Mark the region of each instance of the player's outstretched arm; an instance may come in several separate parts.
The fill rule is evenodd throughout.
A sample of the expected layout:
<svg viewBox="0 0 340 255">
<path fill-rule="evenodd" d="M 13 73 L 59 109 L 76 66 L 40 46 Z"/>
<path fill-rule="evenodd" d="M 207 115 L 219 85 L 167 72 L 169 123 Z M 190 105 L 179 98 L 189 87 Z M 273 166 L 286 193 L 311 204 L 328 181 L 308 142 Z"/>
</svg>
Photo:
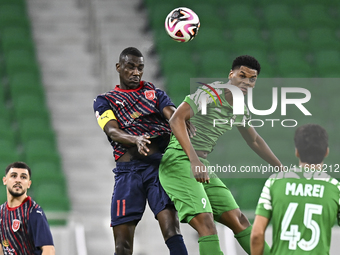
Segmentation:
<svg viewBox="0 0 340 255">
<path fill-rule="evenodd" d="M 265 231 L 267 226 L 269 222 L 269 219 L 265 217 L 260 215 L 256 215 L 255 218 L 251 234 L 251 254 L 254 255 L 263 255 L 264 250 L 265 236 Z"/>
<path fill-rule="evenodd" d="M 0 255 L 4 255 L 1 243 L 0 246 Z"/>
<path fill-rule="evenodd" d="M 175 135 L 189 159 L 191 164 L 191 169 L 197 181 L 202 183 L 209 182 L 209 177 L 207 172 L 200 172 L 196 169 L 205 169 L 204 165 L 200 161 L 191 143 L 187 130 L 187 126 L 186 122 L 194 115 L 193 111 L 188 103 L 183 102 L 178 108 L 172 116 L 169 121 L 173 134 Z"/>
<path fill-rule="evenodd" d="M 127 133 L 120 129 L 119 130 L 118 122 L 115 120 L 109 120 L 104 127 L 104 131 L 113 141 L 124 144 L 129 145 L 136 145 L 139 153 L 146 156 L 149 151 L 148 147 L 146 145 L 151 143 L 151 141 L 147 139 L 151 138 L 148 136 L 137 136 L 131 135 Z"/>
<path fill-rule="evenodd" d="M 42 255 L 55 255 L 55 249 L 53 245 L 45 245 L 47 246 L 43 246 L 41 247 L 42 251 Z"/>
<path fill-rule="evenodd" d="M 253 127 L 246 128 L 244 127 L 238 127 L 238 129 L 244 139 L 247 143 L 250 148 L 260 156 L 260 157 L 273 166 L 280 166 L 282 165 L 278 158 L 276 157 L 267 144 L 263 139 L 256 131 Z"/>
</svg>

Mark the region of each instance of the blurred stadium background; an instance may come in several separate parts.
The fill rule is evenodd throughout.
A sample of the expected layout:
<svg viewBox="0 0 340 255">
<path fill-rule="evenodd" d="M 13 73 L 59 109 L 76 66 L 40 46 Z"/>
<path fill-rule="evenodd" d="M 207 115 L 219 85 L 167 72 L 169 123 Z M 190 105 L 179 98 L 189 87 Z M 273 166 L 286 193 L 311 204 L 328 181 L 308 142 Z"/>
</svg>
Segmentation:
<svg viewBox="0 0 340 255">
<path fill-rule="evenodd" d="M 31 167 L 33 186 L 28 193 L 46 210 L 55 238 L 57 253 L 77 255 L 113 254 L 113 243 L 109 220 L 110 201 L 114 178 L 110 170 L 114 167 L 110 147 L 92 115 L 92 101 L 95 96 L 112 88 L 118 80 L 114 67 L 122 48 L 134 46 L 140 49 L 145 57 L 146 66 L 143 78 L 166 90 L 177 106 L 190 91 L 190 78 L 196 77 L 213 78 L 226 78 L 234 57 L 243 54 L 253 55 L 261 62 L 262 70 L 254 94 L 254 107 L 267 110 L 270 106 L 271 86 L 287 86 L 287 83 L 310 89 L 313 98 L 305 106 L 314 116 L 306 117 L 295 107 L 288 108 L 288 112 L 284 119 L 297 119 L 299 124 L 311 122 L 322 124 L 329 131 L 331 152 L 325 163 L 339 164 L 337 156 L 340 152 L 339 135 L 338 105 L 340 58 L 340 3 L 332 0 L 272 1 L 268 0 L 252 1 L 201 0 L 169 1 L 143 0 L 59 0 L 0 0 L 0 169 L 4 170 L 9 163 L 18 160 L 26 161 Z M 259 165 L 264 163 L 246 145 L 234 129 L 220 141 L 209 159 L 213 165 Z M 171 10 L 180 6 L 185 6 L 195 11 L 200 18 L 201 26 L 197 37 L 190 43 L 182 44 L 171 40 L 164 30 L 164 19 Z M 157 224 L 149 210 L 136 230 L 135 254 L 168 254 Z M 294 157 L 293 133 L 294 129 L 282 127 L 279 123 L 272 129 L 268 123 L 257 129 L 284 164 L 298 163 Z M 266 176 L 262 178 L 225 178 L 225 182 L 232 191 L 241 208 L 252 219 L 257 201 Z M 218 226 L 225 255 L 244 254 L 234 242 L 231 233 Z M 185 240 L 190 254 L 198 254 L 197 235 L 186 225 L 182 225 Z M 1 204 L 7 198 L 3 187 L 0 193 Z M 270 118 L 283 119 L 278 109 Z M 266 119 L 262 116 L 252 116 L 257 119 Z M 333 241 L 332 250 L 338 249 Z"/>
</svg>

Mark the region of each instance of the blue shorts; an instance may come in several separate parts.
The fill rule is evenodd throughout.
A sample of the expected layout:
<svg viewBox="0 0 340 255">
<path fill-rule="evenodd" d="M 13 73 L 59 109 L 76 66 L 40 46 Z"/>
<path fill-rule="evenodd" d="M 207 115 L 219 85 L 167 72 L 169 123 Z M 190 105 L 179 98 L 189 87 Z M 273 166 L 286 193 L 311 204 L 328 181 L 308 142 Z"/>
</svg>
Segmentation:
<svg viewBox="0 0 340 255">
<path fill-rule="evenodd" d="M 129 162 L 116 162 L 116 168 L 112 170 L 115 174 L 115 182 L 111 205 L 111 227 L 133 221 L 138 221 L 141 219 L 145 209 L 146 201 L 147 199 L 151 210 L 155 216 L 169 205 L 173 205 L 173 204 L 168 196 L 165 192 L 160 183 L 158 175 L 158 170 L 162 155 L 161 153 L 156 153 L 141 160 L 133 160 Z"/>
</svg>

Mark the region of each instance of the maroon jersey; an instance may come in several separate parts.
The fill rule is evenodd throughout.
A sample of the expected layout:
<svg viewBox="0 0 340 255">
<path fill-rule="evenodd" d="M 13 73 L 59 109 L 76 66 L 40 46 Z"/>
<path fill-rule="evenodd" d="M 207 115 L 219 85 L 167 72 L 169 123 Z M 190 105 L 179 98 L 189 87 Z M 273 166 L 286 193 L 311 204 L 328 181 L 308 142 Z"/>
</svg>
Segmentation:
<svg viewBox="0 0 340 255">
<path fill-rule="evenodd" d="M 0 239 L 4 255 L 40 255 L 42 252 L 40 247 L 47 245 L 53 245 L 53 240 L 46 217 L 41 207 L 29 197 L 27 197 L 20 206 L 12 208 L 9 207 L 7 202 L 6 202 L 0 206 Z"/>
<path fill-rule="evenodd" d="M 141 81 L 140 85 L 138 88 L 131 90 L 123 90 L 117 85 L 114 90 L 108 92 L 100 95 L 95 99 L 93 107 L 97 117 L 99 117 L 108 110 L 112 110 L 118 123 L 120 129 L 131 135 L 147 135 L 151 137 L 164 137 L 164 141 L 159 142 L 160 144 L 164 142 L 164 147 L 166 147 L 171 132 L 169 124 L 163 115 L 163 108 L 167 106 L 175 106 L 165 92 L 155 87 L 152 83 Z M 108 136 L 108 139 L 113 147 L 115 160 L 117 160 L 125 153 L 127 148 L 123 146 L 123 145 L 113 141 Z"/>
</svg>

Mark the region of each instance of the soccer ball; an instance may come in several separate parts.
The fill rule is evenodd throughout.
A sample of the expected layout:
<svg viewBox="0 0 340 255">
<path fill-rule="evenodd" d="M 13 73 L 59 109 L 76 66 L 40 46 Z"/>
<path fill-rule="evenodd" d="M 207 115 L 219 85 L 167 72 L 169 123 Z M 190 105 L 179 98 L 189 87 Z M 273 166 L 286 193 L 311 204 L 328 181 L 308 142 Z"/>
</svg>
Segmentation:
<svg viewBox="0 0 340 255">
<path fill-rule="evenodd" d="M 171 38 L 176 41 L 181 42 L 187 42 L 193 40 L 197 34 L 200 26 L 199 18 L 195 12 L 188 8 L 183 7 L 179 7 L 171 11 L 167 16 L 165 20 L 165 29 Z"/>
</svg>

